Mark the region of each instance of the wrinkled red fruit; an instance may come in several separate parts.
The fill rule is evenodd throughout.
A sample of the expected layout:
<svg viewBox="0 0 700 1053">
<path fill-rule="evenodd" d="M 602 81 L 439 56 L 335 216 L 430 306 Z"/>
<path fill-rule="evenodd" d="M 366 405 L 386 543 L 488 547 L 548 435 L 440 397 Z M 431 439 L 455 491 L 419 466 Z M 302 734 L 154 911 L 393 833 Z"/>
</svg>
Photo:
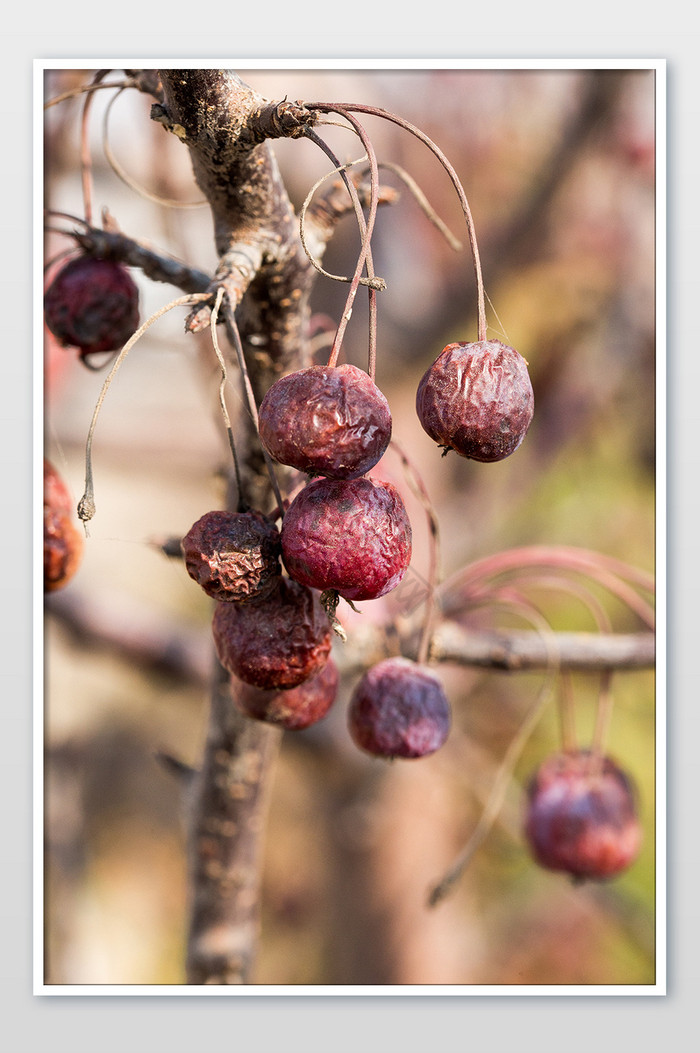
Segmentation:
<svg viewBox="0 0 700 1053">
<path fill-rule="evenodd" d="M 273 383 L 263 399 L 259 409 L 259 427 L 261 440 L 272 457 L 279 462 L 310 474 L 344 479 L 360 477 L 377 463 L 385 451 L 391 438 L 392 420 L 387 400 L 366 372 L 350 363 L 332 367 L 317 365 L 290 374 Z"/>
<path fill-rule="evenodd" d="M 355 688 L 348 711 L 348 726 L 354 742 L 363 750 L 376 756 L 391 758 L 419 758 L 434 753 L 445 741 L 449 732 L 451 720 L 450 707 L 439 678 L 431 669 L 402 657 L 393 657 L 382 661 L 368 670 Z"/>
<path fill-rule="evenodd" d="M 219 601 L 243 603 L 262 596 L 273 587 L 279 574 L 280 536 L 275 524 L 258 512 L 210 511 L 195 522 L 183 539 L 181 545 L 187 571 L 209 596 Z"/>
<path fill-rule="evenodd" d="M 281 532 L 283 559 L 289 573 L 297 581 L 322 591 L 334 590 L 347 600 L 366 600 L 385 595 L 398 584 L 407 569 L 411 556 L 411 527 L 403 501 L 397 489 L 391 484 L 362 478 L 354 480 L 333 480 L 324 478 L 312 481 L 295 497 L 284 516 Z"/>
<path fill-rule="evenodd" d="M 331 651 L 331 638 L 328 617 L 317 596 L 310 590 L 294 581 L 280 576 L 272 590 L 261 599 L 242 605 L 234 603 L 217 603 L 213 620 L 213 636 L 219 661 L 227 671 L 247 683 L 265 689 L 296 687 L 319 671 L 325 664 Z"/>
<path fill-rule="evenodd" d="M 72 579 L 81 562 L 84 545 L 83 537 L 72 518 L 72 501 L 68 490 L 59 474 L 49 461 L 44 460 L 44 590 L 48 592 L 60 589 Z"/>
<path fill-rule="evenodd" d="M 532 421 L 534 409 L 534 396 L 525 359 L 514 349 L 495 340 L 472 343 L 456 343 L 448 345 L 424 374 L 417 389 L 416 408 L 422 427 L 447 452 L 450 448 L 462 456 L 482 462 L 499 461 L 513 453 L 521 443 Z"/>
<path fill-rule="evenodd" d="M 595 758 L 588 750 L 555 754 L 544 762 L 530 783 L 525 828 L 526 837 L 535 860 L 546 869 L 566 872 L 577 878 L 609 878 L 626 869 L 636 857 L 641 843 L 641 828 L 637 817 L 635 795 L 631 781 L 610 758 Z"/>
<path fill-rule="evenodd" d="M 231 676 L 231 690 L 233 702 L 240 711 L 249 717 L 290 730 L 300 730 L 318 722 L 326 715 L 335 700 L 339 681 L 338 669 L 331 655 L 320 671 L 296 687 L 285 690 L 263 689 L 247 684 L 236 677 Z"/>
<path fill-rule="evenodd" d="M 118 262 L 86 256 L 80 256 L 71 260 L 60 270 L 45 293 L 44 304 L 46 324 L 62 346 L 73 346 L 80 350 L 81 358 L 96 353 L 120 349 L 139 327 L 138 290 L 127 269 Z"/>
</svg>

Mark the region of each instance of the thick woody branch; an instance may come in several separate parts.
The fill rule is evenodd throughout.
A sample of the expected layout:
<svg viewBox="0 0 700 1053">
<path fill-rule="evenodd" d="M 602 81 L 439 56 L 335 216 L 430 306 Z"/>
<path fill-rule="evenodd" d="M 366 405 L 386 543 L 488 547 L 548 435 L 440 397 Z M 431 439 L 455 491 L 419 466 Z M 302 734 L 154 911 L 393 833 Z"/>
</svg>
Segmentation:
<svg viewBox="0 0 700 1053">
<path fill-rule="evenodd" d="M 560 668 L 573 671 L 633 670 L 653 667 L 655 660 L 655 638 L 653 633 L 621 634 L 558 632 L 545 637 L 539 633 L 527 631 L 487 632 L 470 632 L 451 622 L 445 622 L 436 629 L 431 646 L 431 657 L 434 661 L 513 672 L 547 668 L 555 657 Z"/>
<path fill-rule="evenodd" d="M 164 99 L 151 111 L 189 150 L 195 178 L 210 204 L 219 263 L 211 291 L 219 284 L 225 288 L 248 373 L 244 386 L 247 400 L 249 386 L 257 403 L 282 371 L 307 364 L 308 299 L 315 274 L 303 251 L 291 202 L 268 144 L 249 132 L 266 103 L 229 70 L 160 70 Z M 212 685 L 207 747 L 193 790 L 188 854 L 192 897 L 188 940 L 187 979 L 189 984 L 236 984 L 251 982 L 258 937 L 262 845 L 273 760 L 280 735 L 278 729 L 240 716 L 231 701 L 227 678 L 217 663 Z M 262 511 L 276 503 L 256 432 L 256 413 L 243 414 L 236 437 L 246 498 Z M 265 112 L 267 122 L 284 121 L 284 112 Z M 188 324 L 199 329 L 208 323 L 202 312 Z M 227 505 L 234 510 L 240 495 L 231 488 Z"/>
<path fill-rule="evenodd" d="M 618 634 L 559 632 L 546 639 L 534 631 L 467 631 L 452 621 L 437 625 L 432 641 L 431 657 L 434 662 L 511 672 L 545 669 L 556 653 L 560 669 L 586 672 L 650 669 L 655 665 L 655 636 L 649 632 Z M 69 591 L 47 597 L 46 610 L 68 628 L 79 643 L 113 650 L 137 665 L 202 683 L 209 673 L 206 657 L 206 640 L 192 637 L 191 630 L 179 632 L 138 607 L 115 595 L 103 607 L 92 598 L 89 604 L 77 593 Z M 340 669 L 345 676 L 359 675 L 369 666 L 392 653 L 386 637 L 379 626 L 366 626 L 362 632 L 353 632 L 335 657 Z M 406 657 L 417 658 L 419 635 L 405 646 Z"/>
<path fill-rule="evenodd" d="M 139 269 L 151 280 L 170 284 L 186 293 L 200 293 L 207 290 L 211 281 L 211 276 L 161 253 L 157 253 L 118 231 L 108 230 L 88 226 L 83 230 L 76 230 L 69 233 L 86 254 L 103 258 L 109 258 Z"/>
</svg>

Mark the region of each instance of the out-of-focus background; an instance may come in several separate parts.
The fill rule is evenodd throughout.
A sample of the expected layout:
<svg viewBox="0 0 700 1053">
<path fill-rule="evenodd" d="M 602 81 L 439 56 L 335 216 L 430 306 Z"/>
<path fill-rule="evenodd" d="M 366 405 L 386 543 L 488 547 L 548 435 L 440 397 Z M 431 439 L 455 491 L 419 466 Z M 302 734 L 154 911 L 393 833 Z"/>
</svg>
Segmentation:
<svg viewBox="0 0 700 1053">
<path fill-rule="evenodd" d="M 471 561 L 517 545 L 563 545 L 595 550 L 653 572 L 655 535 L 655 110 L 653 70 L 239 71 L 242 78 L 268 98 L 364 102 L 394 111 L 424 130 L 448 156 L 467 192 L 475 222 L 488 297 L 489 334 L 517 348 L 529 362 L 536 402 L 536 416 L 522 448 L 502 463 L 485 466 L 440 453 L 415 418 L 415 389 L 421 374 L 449 341 L 476 339 L 476 292 L 464 221 L 449 179 L 427 147 L 390 122 L 365 118 L 380 161 L 398 163 L 415 180 L 464 247 L 456 253 L 430 224 L 394 171 L 382 169 L 382 180 L 401 191 L 400 203 L 379 212 L 373 246 L 375 269 L 388 283 L 379 300 L 378 382 L 391 404 L 395 436 L 425 481 L 439 519 L 445 577 Z M 180 535 L 222 499 L 220 468 L 228 462 L 217 399 L 220 372 L 208 336 L 184 338 L 182 310 L 161 318 L 132 351 L 109 391 L 94 437 L 96 510 L 80 571 L 47 605 L 45 720 L 45 894 L 47 984 L 182 984 L 187 895 L 181 790 L 159 753 L 196 766 L 204 743 L 211 650 L 209 603 L 178 562 L 164 556 L 157 543 Z M 655 710 L 652 672 L 617 673 L 608 751 L 631 773 L 638 790 L 645 841 L 637 862 L 614 882 L 578 884 L 534 866 L 522 839 L 523 788 L 535 768 L 560 742 L 555 705 L 549 707 L 520 757 L 496 825 L 448 899 L 430 911 L 426 892 L 453 862 L 477 823 L 506 749 L 541 686 L 544 674 L 505 674 L 440 667 L 455 714 L 452 734 L 443 749 L 423 761 L 386 763 L 359 754 L 344 728 L 351 677 L 322 726 L 283 737 L 266 840 L 259 984 L 640 985 L 655 980 Z M 149 119 L 150 101 L 134 92 L 99 91 L 94 98 L 92 125 L 95 216 L 105 206 L 125 233 L 211 273 L 216 262 L 208 209 L 159 205 L 153 197 L 192 203 L 199 197 L 182 144 Z M 83 489 L 85 437 L 105 373 L 89 371 L 46 334 L 45 451 L 79 499 Z M 46 110 L 46 206 L 75 215 L 83 214 L 79 166 L 80 99 Z M 330 165 L 311 142 L 273 144 L 296 207 Z M 390 449 L 376 472 L 401 487 L 415 528 L 413 571 L 425 577 L 429 558 L 425 516 Z M 536 600 L 556 629 L 595 629 L 587 605 L 543 585 Z M 352 274 L 360 241 L 350 216 L 330 244 L 323 266 L 334 274 Z M 593 734 L 599 679 L 578 674 L 571 683 L 581 744 Z M 346 360 L 366 364 L 367 315 L 360 295 L 343 346 Z M 318 277 L 313 311 L 338 320 L 348 286 Z M 340 612 L 350 633 L 393 611 L 389 598 Z M 144 318 L 179 293 L 136 276 Z M 55 70 L 46 74 L 47 99 L 87 81 L 93 71 Z M 348 130 L 330 126 L 322 132 L 343 161 L 362 153 Z M 615 630 L 636 631 L 639 619 L 614 602 L 608 608 Z M 523 627 L 522 621 L 500 610 L 485 610 L 474 624 Z M 47 260 L 69 246 L 67 238 L 47 235 Z"/>
</svg>

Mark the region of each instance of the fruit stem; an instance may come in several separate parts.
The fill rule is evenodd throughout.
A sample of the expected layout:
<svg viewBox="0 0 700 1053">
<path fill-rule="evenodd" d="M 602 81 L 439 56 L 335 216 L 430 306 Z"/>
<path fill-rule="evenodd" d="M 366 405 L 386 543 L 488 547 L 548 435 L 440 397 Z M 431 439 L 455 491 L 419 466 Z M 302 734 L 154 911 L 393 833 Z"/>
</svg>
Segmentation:
<svg viewBox="0 0 700 1053">
<path fill-rule="evenodd" d="M 650 629 L 655 629 L 654 609 L 639 595 L 638 588 L 653 593 L 654 587 L 653 577 L 611 557 L 584 549 L 562 546 L 532 546 L 505 550 L 471 563 L 442 584 L 441 591 L 445 600 L 452 593 L 458 592 L 460 604 L 469 597 L 469 593 L 475 584 L 487 578 L 505 573 L 520 572 L 539 567 L 552 568 L 557 571 L 564 569 L 581 574 L 597 582 L 635 613 Z"/>
<path fill-rule="evenodd" d="M 562 671 L 560 682 L 559 711 L 560 717 L 560 733 L 563 752 L 573 751 L 577 749 L 577 738 L 575 724 L 575 708 L 571 677 L 569 671 Z"/>
<path fill-rule="evenodd" d="M 86 442 L 85 483 L 85 491 L 78 504 L 77 509 L 78 516 L 85 524 L 95 516 L 94 485 L 92 466 L 92 443 L 98 416 L 108 389 L 116 373 L 132 347 L 151 325 L 169 311 L 179 306 L 188 306 L 211 298 L 207 292 L 180 297 L 162 307 L 148 318 L 130 338 L 120 351 L 102 386 L 93 414 Z"/>
<path fill-rule="evenodd" d="M 356 211 L 362 239 L 360 252 L 343 313 L 335 335 L 328 362 L 329 368 L 336 365 L 345 331 L 351 315 L 354 301 L 360 282 L 362 271 L 366 264 L 369 279 L 374 279 L 371 251 L 371 239 L 378 206 L 378 167 L 373 145 L 361 123 L 353 116 L 342 109 L 335 109 L 351 124 L 365 149 L 370 167 L 370 202 L 368 218 L 364 219 L 355 188 L 350 189 L 350 182 L 344 172 L 341 173 L 351 194 Z M 370 282 L 369 287 L 369 331 L 368 374 L 374 381 L 376 370 L 376 289 Z M 317 134 L 307 130 L 307 135 L 323 149 L 335 165 L 339 166 L 338 159 Z"/>
<path fill-rule="evenodd" d="M 87 223 L 92 224 L 92 165 L 89 138 L 89 117 L 95 92 L 89 92 L 85 98 L 82 111 L 80 135 L 80 158 L 83 198 L 85 218 Z M 93 86 L 97 85 L 110 70 L 97 70 L 92 82 Z"/>
<path fill-rule="evenodd" d="M 435 509 L 424 484 L 416 468 L 398 442 L 393 438 L 389 441 L 402 462 L 409 485 L 425 510 L 428 523 L 429 539 L 428 593 L 421 637 L 417 655 L 417 663 L 428 665 L 430 659 L 430 650 L 437 610 L 436 596 L 440 573 L 440 543 L 439 522 Z"/>
<path fill-rule="evenodd" d="M 487 330 L 484 289 L 480 259 L 473 219 L 465 191 L 454 168 L 440 148 L 423 131 L 406 120 L 391 112 L 377 107 L 353 103 L 332 104 L 324 103 L 306 103 L 307 109 L 315 109 L 325 112 L 338 112 L 350 119 L 350 113 L 354 111 L 384 118 L 393 122 L 416 137 L 432 151 L 447 172 L 458 195 L 467 226 L 475 273 L 477 289 L 478 317 L 478 341 L 486 341 Z"/>
<path fill-rule="evenodd" d="M 223 299 L 224 317 L 228 335 L 235 351 L 242 378 L 246 405 L 259 439 L 259 428 L 257 407 L 235 315 L 228 296 Z M 259 443 L 264 459 L 269 479 L 279 510 L 280 519 L 284 518 L 284 504 L 274 470 L 272 459 L 262 443 Z"/>
<path fill-rule="evenodd" d="M 613 698 L 611 689 L 612 679 L 612 670 L 606 670 L 601 676 L 601 682 L 599 694 L 595 726 L 593 735 L 591 751 L 592 755 L 595 759 L 596 768 L 601 764 L 605 750 L 607 736 L 611 720 L 613 707 Z"/>
<path fill-rule="evenodd" d="M 462 851 L 444 876 L 429 892 L 428 905 L 433 908 L 444 898 L 464 872 L 491 829 L 500 811 L 512 773 L 519 757 L 550 699 L 559 670 L 559 658 L 549 625 L 539 612 L 528 604 L 508 601 L 506 606 L 515 607 L 542 633 L 550 655 L 550 663 L 547 675 L 534 701 L 508 747 L 498 770 L 490 793 L 478 822 Z"/>
<path fill-rule="evenodd" d="M 222 377 L 219 389 L 219 398 L 233 460 L 238 497 L 237 502 L 237 512 L 244 512 L 248 510 L 249 506 L 244 497 L 242 481 L 239 462 L 236 450 L 232 427 L 225 400 L 224 390 L 228 380 L 226 364 L 219 345 L 216 328 L 218 320 L 218 315 L 225 291 L 222 285 L 217 291 L 216 300 L 211 312 L 211 331 L 213 347 L 222 371 Z"/>
</svg>

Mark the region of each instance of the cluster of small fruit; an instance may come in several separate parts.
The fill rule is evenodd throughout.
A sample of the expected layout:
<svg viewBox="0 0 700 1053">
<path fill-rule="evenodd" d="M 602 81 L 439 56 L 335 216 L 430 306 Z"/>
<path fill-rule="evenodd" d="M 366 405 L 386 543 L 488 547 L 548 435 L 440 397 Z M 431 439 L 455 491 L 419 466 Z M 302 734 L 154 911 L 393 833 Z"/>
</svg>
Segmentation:
<svg viewBox="0 0 700 1053">
<path fill-rule="evenodd" d="M 411 524 L 402 498 L 395 485 L 366 476 L 384 454 L 391 440 L 392 420 L 387 400 L 368 373 L 351 364 L 309 366 L 285 376 L 272 385 L 258 407 L 259 438 L 272 459 L 308 475 L 308 480 L 281 515 L 281 529 L 258 512 L 209 512 L 195 523 L 182 542 L 188 572 L 217 603 L 212 627 L 219 660 L 234 678 L 233 699 L 248 715 L 290 728 L 305 727 L 324 716 L 334 700 L 338 680 L 331 655 L 327 602 L 373 600 L 396 588 L 409 566 L 412 547 Z M 417 406 L 422 425 L 443 445 L 475 459 L 497 461 L 515 451 L 532 419 L 533 397 L 526 364 L 518 353 L 495 341 L 450 345 L 429 369 L 419 386 Z M 450 729 L 450 707 L 438 675 L 423 663 L 396 655 L 370 668 L 355 688 L 348 711 L 349 732 L 359 747 L 374 756 L 412 758 L 430 755 L 444 743 Z"/>
<path fill-rule="evenodd" d="M 377 599 L 400 583 L 411 558 L 411 526 L 400 492 L 391 484 L 366 477 L 388 448 L 393 422 L 386 398 L 368 373 L 351 364 L 314 365 L 283 377 L 269 389 L 259 408 L 259 438 L 272 459 L 306 473 L 310 480 L 281 514 L 281 525 L 259 512 L 209 512 L 194 525 L 182 543 L 188 572 L 217 602 L 212 628 L 219 658 L 236 682 L 233 698 L 250 715 L 291 728 L 305 727 L 324 716 L 335 698 L 339 676 L 332 658 L 329 620 L 320 596 L 353 601 Z M 416 408 L 423 427 L 443 448 L 480 461 L 500 460 L 518 448 L 533 416 L 533 394 L 524 358 L 498 341 L 448 345 L 426 373 L 418 388 Z M 421 663 L 391 657 L 369 671 L 355 691 L 349 713 L 350 731 L 360 747 L 379 756 L 419 757 L 431 753 L 445 741 L 450 725 L 450 708 L 437 675 Z M 45 293 L 45 324 L 64 347 L 75 347 L 86 366 L 98 354 L 119 349 L 138 327 L 138 290 L 124 265 L 115 261 L 79 255 L 62 267 Z"/>
<path fill-rule="evenodd" d="M 368 374 L 354 365 L 312 366 L 284 376 L 271 387 L 259 406 L 259 437 L 272 458 L 310 477 L 281 515 L 281 527 L 257 512 L 209 512 L 196 523 L 181 542 L 188 572 L 217 603 L 212 624 L 218 659 L 232 676 L 232 698 L 249 716 L 294 729 L 308 726 L 325 715 L 335 699 L 339 678 L 331 653 L 330 612 L 341 598 L 350 602 L 377 599 L 397 586 L 409 565 L 412 547 L 411 524 L 401 495 L 393 484 L 365 477 L 387 450 L 393 425 L 387 400 Z M 353 694 L 348 717 L 351 736 L 362 749 L 381 757 L 420 757 L 441 746 L 449 730 L 450 710 L 439 679 L 432 672 L 405 658 L 390 658 L 369 670 Z"/>
</svg>

